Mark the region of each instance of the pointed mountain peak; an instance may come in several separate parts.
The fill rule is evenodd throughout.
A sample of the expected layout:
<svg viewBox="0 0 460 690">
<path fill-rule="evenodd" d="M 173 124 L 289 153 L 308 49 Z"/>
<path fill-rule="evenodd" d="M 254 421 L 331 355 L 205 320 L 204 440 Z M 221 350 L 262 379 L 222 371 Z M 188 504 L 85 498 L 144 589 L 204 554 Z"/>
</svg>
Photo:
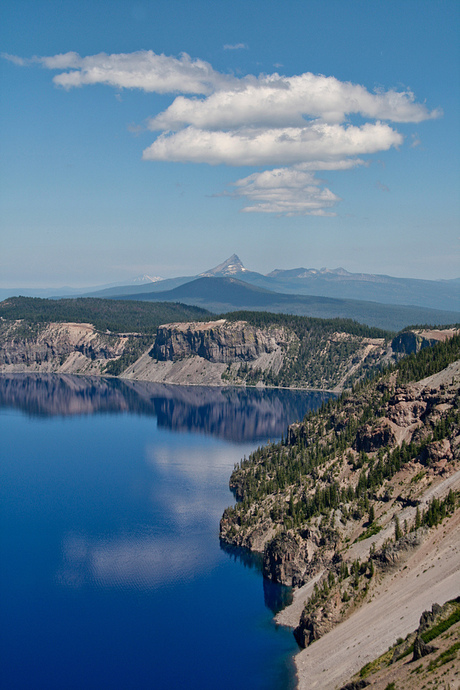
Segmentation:
<svg viewBox="0 0 460 690">
<path fill-rule="evenodd" d="M 223 276 L 233 276 L 240 273 L 246 272 L 247 270 L 237 255 L 234 254 L 222 263 L 215 267 L 199 275 L 202 277 Z"/>
<path fill-rule="evenodd" d="M 131 283 L 135 285 L 153 283 L 164 280 L 163 279 L 162 277 L 156 276 L 153 277 L 149 275 L 145 274 L 136 277 L 132 279 Z"/>
</svg>

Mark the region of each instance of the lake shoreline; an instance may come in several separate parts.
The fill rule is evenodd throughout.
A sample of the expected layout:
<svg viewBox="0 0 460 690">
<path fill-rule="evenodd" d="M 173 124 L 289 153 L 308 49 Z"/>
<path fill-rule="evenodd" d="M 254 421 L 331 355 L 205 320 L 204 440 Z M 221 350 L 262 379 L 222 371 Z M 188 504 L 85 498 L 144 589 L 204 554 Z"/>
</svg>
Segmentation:
<svg viewBox="0 0 460 690">
<path fill-rule="evenodd" d="M 44 367 L 38 368 L 15 364 L 13 365 L 0 365 L 0 376 L 21 375 L 29 375 L 33 376 L 40 375 L 72 376 L 81 377 L 93 377 L 126 381 L 149 383 L 155 383 L 174 386 L 191 387 L 232 388 L 255 390 L 286 390 L 310 392 L 314 393 L 319 392 L 335 395 L 339 395 L 345 390 L 341 387 L 337 387 L 333 389 L 302 386 L 282 386 L 268 385 L 261 383 L 254 385 L 249 385 L 245 383 L 227 382 L 223 380 L 206 383 L 199 381 L 192 381 L 188 380 L 185 382 L 170 380 L 159 380 L 150 378 L 136 377 L 132 375 L 127 376 L 123 374 L 117 376 L 90 369 L 86 371 L 71 371 L 65 370 L 60 367 L 56 369 Z"/>
</svg>

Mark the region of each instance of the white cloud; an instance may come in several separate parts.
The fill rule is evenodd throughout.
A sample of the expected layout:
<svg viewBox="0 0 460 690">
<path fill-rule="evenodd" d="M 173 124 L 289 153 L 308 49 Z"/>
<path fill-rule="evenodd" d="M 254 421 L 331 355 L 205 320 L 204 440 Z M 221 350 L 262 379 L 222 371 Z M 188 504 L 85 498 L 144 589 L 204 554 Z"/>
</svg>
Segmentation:
<svg viewBox="0 0 460 690">
<path fill-rule="evenodd" d="M 248 49 L 248 45 L 244 43 L 239 43 L 235 44 L 227 44 L 223 46 L 224 50 L 239 50 L 243 49 L 247 50 Z"/>
<path fill-rule="evenodd" d="M 256 173 L 236 182 L 234 197 L 250 199 L 250 205 L 242 210 L 291 214 L 308 213 L 331 215 L 329 209 L 340 199 L 308 173 L 321 170 L 344 170 L 366 163 L 358 157 L 388 150 L 403 144 L 403 136 L 388 123 L 416 123 L 441 116 L 440 109 L 430 110 L 422 103 L 417 103 L 412 90 L 379 89 L 372 92 L 361 85 L 307 72 L 299 75 L 285 76 L 275 73 L 268 75 L 250 75 L 240 78 L 215 71 L 209 63 L 182 53 L 178 58 L 143 50 L 126 54 L 101 54 L 83 57 L 74 52 L 27 60 L 9 55 L 2 56 L 17 65 L 41 64 L 44 68 L 61 71 L 52 79 L 56 85 L 68 89 L 89 84 L 106 84 L 118 89 L 140 89 L 147 92 L 179 94 L 168 108 L 148 121 L 148 128 L 160 134 L 143 153 L 144 160 L 189 162 L 238 166 L 277 166 L 275 170 Z M 247 49 L 246 43 L 224 45 L 225 50 Z M 418 145 L 418 137 L 413 135 L 412 147 Z M 354 116 L 365 121 L 354 125 Z"/>
<path fill-rule="evenodd" d="M 307 162 L 297 165 L 297 169 L 318 171 L 325 170 L 333 170 L 337 171 L 348 170 L 355 167 L 364 165 L 367 166 L 367 162 L 358 158 L 348 158 L 350 159 L 336 160 L 328 160 Z"/>
<path fill-rule="evenodd" d="M 235 78 L 214 71 L 210 64 L 200 59 L 193 59 L 184 52 L 178 58 L 155 54 L 152 50 L 123 54 L 109 54 L 102 53 L 81 58 L 77 53 L 71 52 L 55 56 L 33 58 L 34 61 L 49 69 L 70 70 L 57 75 L 52 79 L 55 84 L 66 89 L 91 84 L 104 84 L 119 88 L 132 88 L 141 89 L 148 92 L 167 93 L 207 94 L 220 87 L 231 83 Z"/>
<path fill-rule="evenodd" d="M 312 123 L 304 127 L 271 129 L 255 128 L 240 129 L 235 131 L 211 131 L 188 127 L 172 134 L 163 133 L 143 154 L 144 160 L 203 162 L 214 165 L 223 163 L 229 165 L 275 165 L 339 159 L 343 157 L 373 153 L 400 145 L 404 139 L 400 134 L 387 125 L 379 122 L 374 124 L 368 123 L 360 127 Z"/>
<path fill-rule="evenodd" d="M 242 126 L 264 126 L 271 127 L 302 126 L 306 119 L 317 119 L 329 123 L 342 123 L 351 115 L 356 114 L 368 118 L 398 122 L 418 122 L 440 116 L 439 110 L 430 111 L 422 104 L 416 103 L 412 91 L 397 92 L 393 90 L 371 93 L 362 86 L 340 81 L 335 78 L 308 73 L 292 77 L 282 77 L 275 73 L 257 78 L 248 77 L 231 84 L 231 88 L 220 89 L 204 99 L 189 99 L 178 96 L 170 107 L 150 122 L 151 128 L 162 130 L 177 129 L 187 125 L 210 129 L 232 129 Z"/>
<path fill-rule="evenodd" d="M 236 182 L 233 196 L 247 198 L 251 204 L 242 209 L 243 212 L 256 212 L 275 213 L 285 215 L 336 215 L 325 210 L 334 206 L 341 199 L 326 187 L 321 187 L 322 182 L 309 172 L 305 172 L 296 168 L 280 168 L 260 173 L 255 173 Z"/>
<path fill-rule="evenodd" d="M 58 54 L 54 56 L 44 57 L 36 57 L 32 59 L 48 69 L 58 70 L 65 69 L 84 69 L 85 60 L 93 60 L 100 56 L 95 56 L 88 58 L 81 58 L 78 53 L 72 51 L 64 54 Z"/>
<path fill-rule="evenodd" d="M 1 52 L 1 57 L 14 64 L 20 66 L 25 66 L 28 64 L 28 60 L 20 57 L 3 52 L 2 54 Z"/>
</svg>

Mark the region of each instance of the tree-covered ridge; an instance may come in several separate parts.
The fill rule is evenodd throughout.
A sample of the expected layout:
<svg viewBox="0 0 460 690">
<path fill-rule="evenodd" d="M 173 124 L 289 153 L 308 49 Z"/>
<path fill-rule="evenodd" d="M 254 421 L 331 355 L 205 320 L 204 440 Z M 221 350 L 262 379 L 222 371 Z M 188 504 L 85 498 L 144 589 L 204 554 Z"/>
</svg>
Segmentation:
<svg viewBox="0 0 460 690">
<path fill-rule="evenodd" d="M 148 349 L 150 340 L 160 337 L 157 332 L 159 325 L 182 323 L 181 334 L 171 329 L 170 342 L 182 340 L 184 353 L 179 353 L 179 359 L 187 356 L 185 340 L 188 338 L 203 345 L 193 353 L 205 359 L 213 347 L 229 350 L 222 357 L 228 368 L 215 374 L 214 384 L 257 385 L 308 388 L 339 391 L 369 377 L 404 355 L 413 339 L 423 348 L 434 341 L 424 339 L 419 333 L 400 342 L 401 336 L 389 342 L 394 334 L 346 319 L 320 319 L 300 316 L 242 311 L 217 317 L 199 308 L 173 303 L 107 300 L 97 298 L 60 299 L 60 300 L 17 297 L 0 302 L 0 335 L 4 362 L 12 362 L 9 352 L 13 343 L 23 342 L 23 349 L 30 349 L 25 360 L 16 352 L 15 361 L 18 367 L 23 361 L 41 366 L 45 355 L 48 363 L 54 355 L 54 367 L 63 365 L 61 356 L 70 355 L 67 345 L 61 353 L 51 334 L 40 336 L 49 323 L 90 323 L 100 335 L 100 349 L 104 358 L 102 335 L 129 334 L 129 340 L 123 342 L 122 351 L 112 349 L 105 369 L 91 373 L 124 374 Z M 219 325 L 210 330 L 201 323 L 219 320 Z M 234 332 L 239 331 L 242 342 L 234 342 Z M 91 359 L 98 358 L 93 348 L 90 353 Z M 38 348 L 35 360 L 32 354 L 32 348 Z M 398 339 L 398 349 L 391 346 Z M 249 353 L 250 342 L 255 344 Z M 235 330 L 237 324 L 244 326 Z"/>
<path fill-rule="evenodd" d="M 448 480 L 460 466 L 460 340 L 457 336 L 420 352 L 411 359 L 410 371 L 415 378 L 408 384 L 408 368 L 405 361 L 355 388 L 353 392 L 329 401 L 316 413 L 310 413 L 304 421 L 290 426 L 285 440 L 258 449 L 236 466 L 229 483 L 239 502 L 226 510 L 221 521 L 221 537 L 224 541 L 264 552 L 264 572 L 267 577 L 289 584 L 301 585 L 320 571 L 324 574 L 306 607 L 296 635 L 303 647 L 365 600 L 376 568 L 385 569 L 421 542 L 423 531 L 440 523 L 459 507 L 459 492 L 449 489 Z M 425 501 L 424 496 L 429 487 L 438 487 L 440 492 Z M 352 546 L 355 554 L 351 560 L 347 555 Z M 429 376 L 427 386 L 421 381 Z"/>
<path fill-rule="evenodd" d="M 411 381 L 418 381 L 434 374 L 440 371 L 459 358 L 460 354 L 460 334 L 456 334 L 443 343 L 430 348 L 425 348 L 416 355 L 412 354 L 400 361 L 398 365 L 398 382 L 402 384 Z"/>
<path fill-rule="evenodd" d="M 230 383 L 252 385 L 262 383 L 267 386 L 284 387 L 306 387 L 326 390 L 337 389 L 351 386 L 355 380 L 359 380 L 391 360 L 388 343 L 381 339 L 376 339 L 371 342 L 367 339 L 345 333 L 336 333 L 314 327 L 298 337 L 294 334 L 285 350 L 282 366 L 277 370 L 271 368 L 265 369 L 251 363 L 244 362 L 236 370 L 232 366 L 222 377 Z"/>
<path fill-rule="evenodd" d="M 303 478 L 315 489 L 313 494 L 302 494 L 296 504 L 292 495 L 282 517 L 286 517 L 288 526 L 300 524 L 304 520 L 321 513 L 324 508 L 336 508 L 347 501 L 371 496 L 381 487 L 385 479 L 393 477 L 403 464 L 420 457 L 429 444 L 454 435 L 458 432 L 460 421 L 460 404 L 458 383 L 452 383 L 451 402 L 443 414 L 437 415 L 419 432 L 414 432 L 411 439 L 397 444 L 387 416 L 405 394 L 398 389 L 407 380 L 408 372 L 407 360 L 402 360 L 396 367 L 358 386 L 351 395 L 344 394 L 338 399 L 329 399 L 318 412 L 309 414 L 301 424 L 291 425 L 286 440 L 258 449 L 236 467 L 229 483 L 241 500 L 235 509 L 240 513 L 257 500 L 281 492 L 288 486 L 304 485 Z M 460 335 L 411 356 L 409 371 L 417 371 L 414 382 L 438 372 L 460 359 Z M 344 459 L 354 471 L 355 486 L 343 486 L 339 491 L 337 481 L 332 478 L 337 472 L 325 475 L 319 469 L 330 460 Z M 366 452 L 375 451 L 370 458 Z"/>
<path fill-rule="evenodd" d="M 232 321 L 243 320 L 256 327 L 263 328 L 273 326 L 284 327 L 288 328 L 297 334 L 299 338 L 309 331 L 318 330 L 328 334 L 335 333 L 346 333 L 367 338 L 382 338 L 387 339 L 392 337 L 396 334 L 382 329 L 365 325 L 351 319 L 334 318 L 326 319 L 303 316 L 299 316 L 288 314 L 252 311 L 235 311 L 223 315 L 220 317 Z"/>
<path fill-rule="evenodd" d="M 288 315 L 252 312 L 237 312 L 223 316 L 224 322 L 231 327 L 237 322 L 248 324 L 248 333 L 242 335 L 242 346 L 245 338 L 270 338 L 270 332 L 284 332 L 278 356 L 274 364 L 252 362 L 250 358 L 246 361 L 233 364 L 230 359 L 228 370 L 220 374 L 222 383 L 253 385 L 260 383 L 271 386 L 329 389 L 342 386 L 380 365 L 388 347 L 388 340 L 392 334 L 345 319 L 321 319 Z M 0 335 L 4 342 L 21 339 L 30 343 L 36 339 L 47 323 L 91 323 L 100 334 L 134 333 L 124 347 L 124 352 L 106 366 L 105 373 L 119 376 L 132 366 L 149 346 L 142 336 L 154 336 L 159 325 L 180 322 L 193 322 L 191 330 L 196 331 L 195 338 L 207 338 L 204 328 L 200 333 L 199 322 L 222 319 L 198 308 L 172 303 L 109 300 L 94 298 L 63 299 L 57 300 L 19 297 L 6 300 L 0 304 Z M 220 337 L 225 341 L 225 326 L 220 325 Z"/>
<path fill-rule="evenodd" d="M 283 364 L 279 370 L 263 370 L 243 363 L 235 374 L 225 377 L 236 384 L 243 382 L 249 385 L 255 385 L 260 382 L 270 386 L 297 387 L 307 386 L 313 388 L 332 389 L 338 386 L 350 385 L 354 379 L 365 376 L 368 371 L 373 371 L 388 359 L 387 347 L 394 334 L 388 331 L 363 325 L 349 319 L 325 319 L 259 312 L 238 311 L 223 316 L 229 321 L 243 320 L 255 327 L 263 329 L 284 328 L 293 336 L 285 354 Z"/>
<path fill-rule="evenodd" d="M 60 299 L 56 300 L 26 297 L 12 297 L 0 303 L 0 317 L 6 320 L 23 320 L 31 324 L 54 322 L 90 323 L 98 330 L 104 332 L 108 330 L 115 333 L 127 333 L 154 334 L 159 324 L 195 320 L 204 321 L 214 319 L 214 315 L 201 308 L 177 303 L 154 303 L 93 298 Z"/>
</svg>

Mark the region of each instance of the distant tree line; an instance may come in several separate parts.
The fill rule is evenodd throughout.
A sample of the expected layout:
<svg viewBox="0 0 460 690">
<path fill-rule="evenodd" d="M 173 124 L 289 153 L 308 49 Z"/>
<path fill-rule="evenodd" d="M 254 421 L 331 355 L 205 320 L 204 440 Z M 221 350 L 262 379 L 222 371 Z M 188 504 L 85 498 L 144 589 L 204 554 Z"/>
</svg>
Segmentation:
<svg viewBox="0 0 460 690">
<path fill-rule="evenodd" d="M 10 320 L 22 319 L 30 323 L 62 322 L 90 323 L 98 330 L 104 332 L 108 330 L 117 333 L 129 333 L 154 334 L 159 325 L 166 323 L 196 320 L 205 321 L 217 318 L 206 310 L 201 308 L 177 303 L 162 302 L 156 303 L 89 298 L 60 299 L 56 300 L 27 297 L 12 297 L 0 303 L 0 317 Z"/>
<path fill-rule="evenodd" d="M 256 327 L 263 328 L 267 328 L 273 326 L 289 328 L 301 339 L 310 331 L 321 331 L 324 333 L 346 333 L 362 337 L 390 339 L 394 337 L 395 333 L 382 329 L 365 325 L 351 319 L 334 318 L 326 319 L 286 314 L 254 311 L 237 311 L 224 314 L 219 318 L 224 318 L 231 321 L 243 320 Z"/>
</svg>

